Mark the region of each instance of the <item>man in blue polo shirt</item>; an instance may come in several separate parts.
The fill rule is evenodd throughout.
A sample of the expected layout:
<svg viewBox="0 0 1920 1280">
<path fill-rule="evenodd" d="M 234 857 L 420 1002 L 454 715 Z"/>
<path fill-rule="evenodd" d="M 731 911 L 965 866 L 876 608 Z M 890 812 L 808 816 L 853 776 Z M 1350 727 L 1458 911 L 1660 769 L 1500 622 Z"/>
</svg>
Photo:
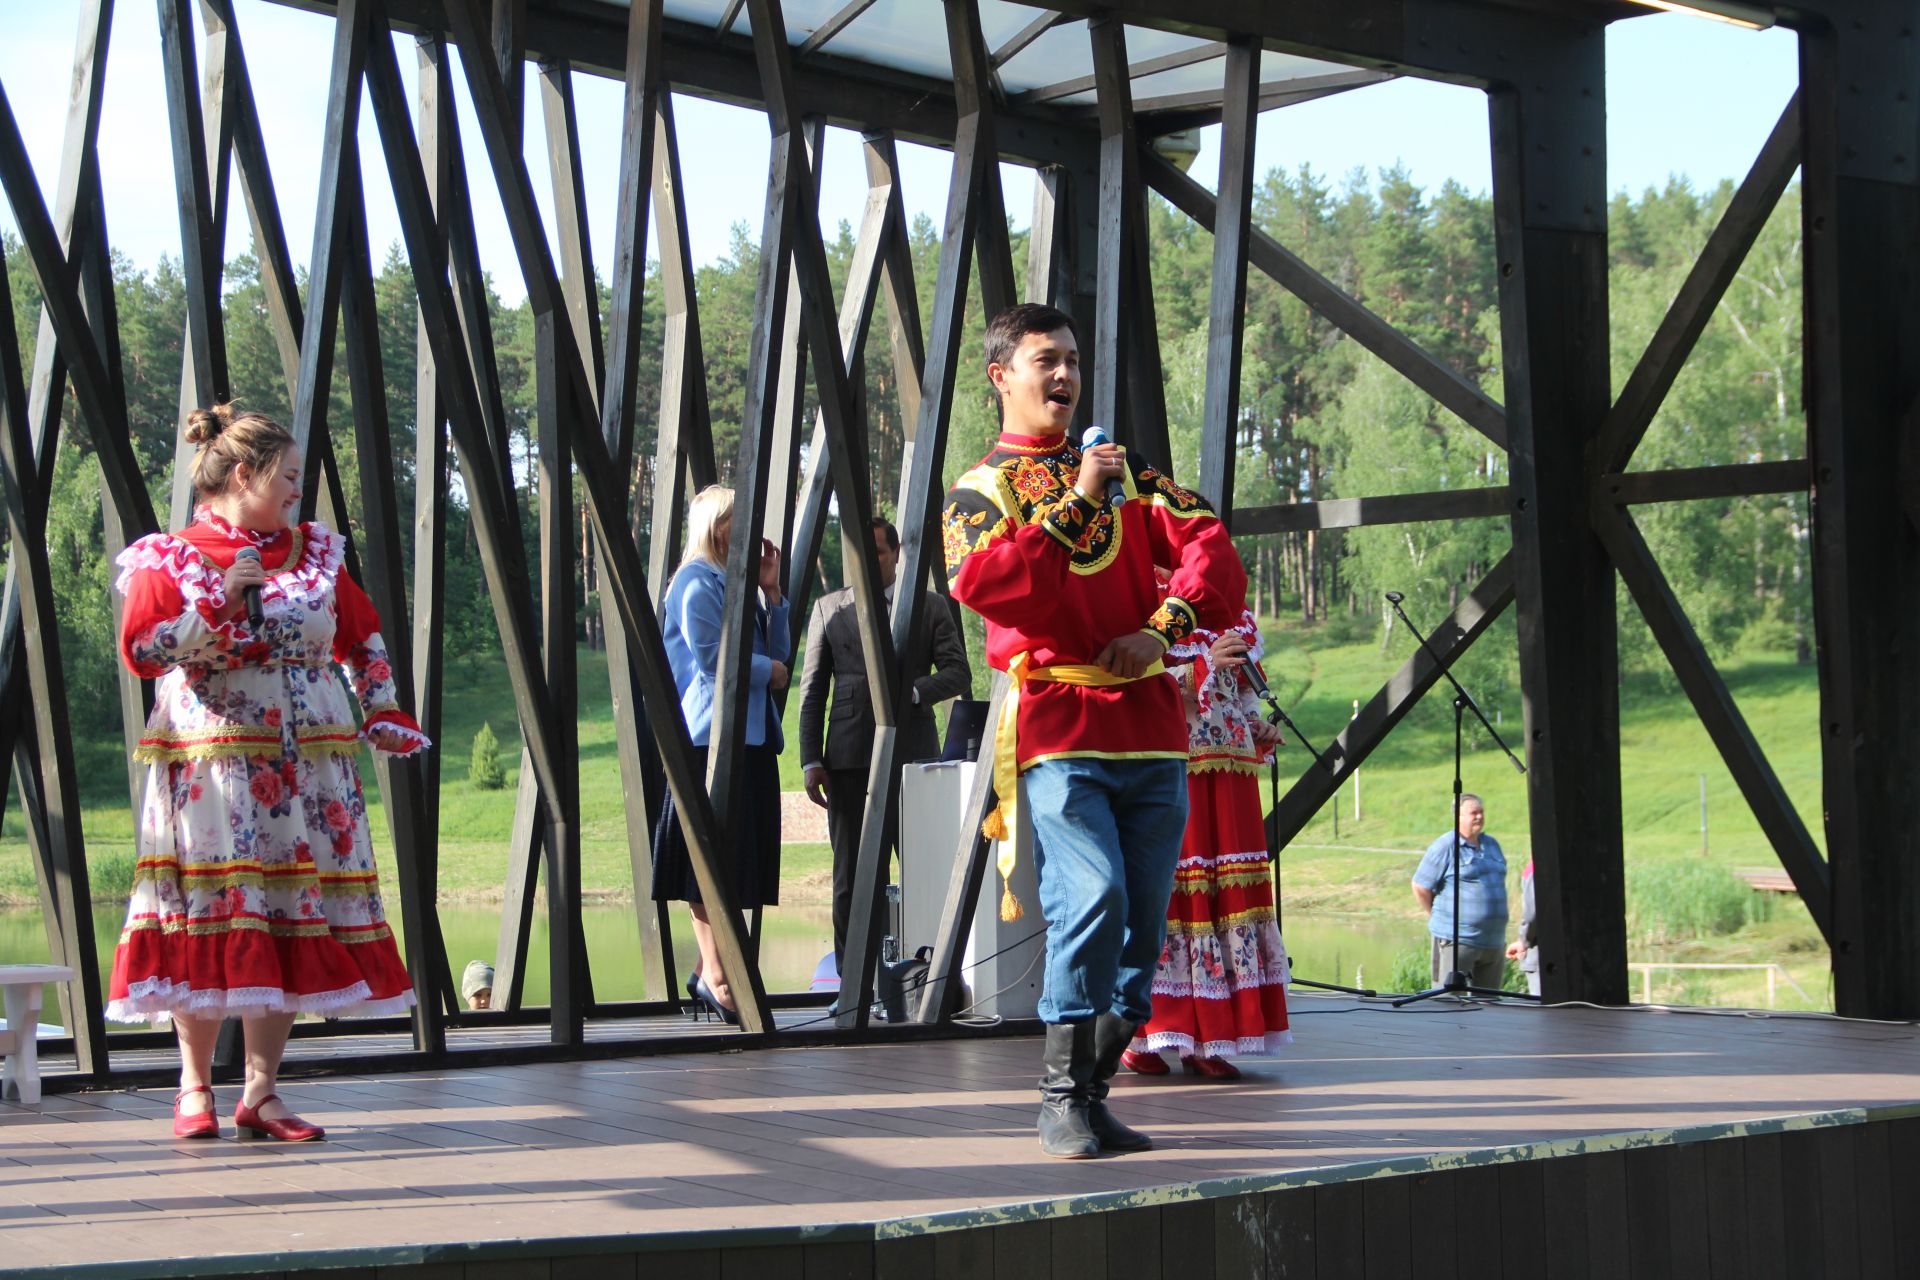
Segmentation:
<svg viewBox="0 0 1920 1280">
<path fill-rule="evenodd" d="M 1504 952 L 1508 912 L 1505 857 L 1497 841 L 1485 832 L 1484 805 L 1478 796 L 1465 792 L 1460 798 L 1458 814 L 1459 866 L 1459 953 L 1453 951 L 1453 832 L 1440 836 L 1425 852 L 1411 882 L 1416 900 L 1429 914 L 1433 982 L 1437 986 L 1455 969 L 1466 974 L 1470 985 L 1496 990 L 1503 988 L 1506 958 Z"/>
</svg>

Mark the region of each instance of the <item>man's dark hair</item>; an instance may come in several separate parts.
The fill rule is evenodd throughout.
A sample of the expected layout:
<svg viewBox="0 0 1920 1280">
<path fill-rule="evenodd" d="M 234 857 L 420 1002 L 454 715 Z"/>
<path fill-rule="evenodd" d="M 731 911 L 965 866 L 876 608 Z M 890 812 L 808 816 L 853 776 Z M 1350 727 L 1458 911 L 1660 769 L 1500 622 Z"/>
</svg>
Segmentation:
<svg viewBox="0 0 1920 1280">
<path fill-rule="evenodd" d="M 901 545 L 898 531 L 894 525 L 883 517 L 876 516 L 869 518 L 868 525 L 870 531 L 884 531 L 889 548 L 897 553 Z"/>
<path fill-rule="evenodd" d="M 1000 310 L 988 323 L 985 334 L 985 354 L 987 364 L 1008 364 L 1023 338 L 1030 334 L 1048 334 L 1064 329 L 1072 333 L 1078 343 L 1077 327 L 1071 317 L 1057 308 L 1040 304 L 1020 304 Z"/>
</svg>

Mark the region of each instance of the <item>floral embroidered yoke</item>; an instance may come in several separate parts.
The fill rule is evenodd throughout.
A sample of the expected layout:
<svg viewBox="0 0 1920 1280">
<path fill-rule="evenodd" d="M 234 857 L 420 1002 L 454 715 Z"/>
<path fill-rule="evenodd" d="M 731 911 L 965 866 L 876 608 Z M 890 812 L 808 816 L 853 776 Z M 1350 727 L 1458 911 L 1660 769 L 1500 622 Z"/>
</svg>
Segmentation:
<svg viewBox="0 0 1920 1280">
<path fill-rule="evenodd" d="M 1004 433 L 982 462 L 961 476 L 947 496 L 943 522 L 943 554 L 955 598 L 985 618 L 987 661 L 998 670 L 1033 669 L 1092 664 L 1112 639 L 1145 630 L 1167 645 L 1181 643 L 1199 626 L 1230 624 L 1244 597 L 1245 572 L 1225 530 L 1204 500 L 1150 468 L 1130 463 L 1121 503 L 1089 500 L 1074 491 L 1082 452 L 1066 438 Z M 1183 758 L 1188 754 L 1178 692 L 1172 679 L 1155 677 L 1106 686 L 1035 680 L 1024 689 L 1018 707 L 1018 765 L 1023 768 L 1040 760 L 1079 756 L 1115 759 Z M 1152 567 L 1175 566 L 1169 593 L 1161 598 Z"/>
<path fill-rule="evenodd" d="M 134 756 L 149 766 L 135 882 L 110 984 L 108 1017 L 122 1021 L 162 1020 L 179 1011 L 219 1017 L 282 1010 L 338 1015 L 399 1013 L 414 1003 L 410 982 L 382 908 L 356 760 L 361 740 L 381 728 L 403 740 L 408 755 L 431 744 L 399 704 L 377 614 L 364 591 L 342 571 L 344 540 L 318 522 L 267 533 L 235 528 L 203 506 L 189 529 L 141 538 L 119 556 L 124 607 L 121 656 L 136 674 L 157 679 L 154 708 Z M 224 576 L 242 546 L 256 546 L 269 577 L 261 592 L 264 625 L 256 635 L 244 615 L 223 622 Z M 366 719 L 360 730 L 334 664 L 345 664 Z"/>
</svg>

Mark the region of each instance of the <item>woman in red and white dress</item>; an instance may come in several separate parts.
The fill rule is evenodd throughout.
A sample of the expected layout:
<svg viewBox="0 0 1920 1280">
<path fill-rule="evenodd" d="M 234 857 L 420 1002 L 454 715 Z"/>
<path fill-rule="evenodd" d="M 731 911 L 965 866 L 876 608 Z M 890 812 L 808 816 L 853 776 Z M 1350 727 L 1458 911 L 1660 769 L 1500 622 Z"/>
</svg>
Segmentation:
<svg viewBox="0 0 1920 1280">
<path fill-rule="evenodd" d="M 1278 927 L 1257 779 L 1280 734 L 1263 716 L 1243 668 L 1258 657 L 1258 630 L 1251 612 L 1244 612 L 1239 625 L 1223 633 L 1197 631 L 1164 659 L 1183 690 L 1190 733 L 1189 816 L 1168 911 L 1167 936 L 1152 984 L 1152 1015 L 1122 1057 L 1129 1069 L 1144 1074 L 1166 1074 L 1162 1051 L 1176 1049 L 1187 1072 L 1217 1079 L 1239 1078 L 1232 1055 L 1270 1053 L 1291 1040 L 1284 994 L 1290 971 Z"/>
<path fill-rule="evenodd" d="M 234 1120 L 241 1133 L 311 1141 L 324 1131 L 295 1116 L 275 1092 L 281 1056 L 296 1015 L 386 1015 L 407 1010 L 415 996 L 382 907 L 356 759 L 362 741 L 402 756 L 430 745 L 411 716 L 400 710 L 375 608 L 342 568 L 344 538 L 314 521 L 288 527 L 301 495 L 301 458 L 290 433 L 267 417 L 219 406 L 191 414 L 185 438 L 199 446 L 192 475 L 204 504 L 184 531 L 142 537 L 121 554 L 122 658 L 136 674 L 156 679 L 154 708 L 134 757 L 149 766 L 134 886 L 112 973 L 106 1016 L 119 1022 L 175 1022 L 183 1061 L 173 1129 L 179 1137 L 218 1137 L 209 1069 L 222 1018 L 239 1017 L 245 1033 L 247 1080 Z M 365 717 L 359 730 L 334 664 L 346 664 Z M 249 625 L 245 594 L 258 586 L 263 627 Z"/>
</svg>

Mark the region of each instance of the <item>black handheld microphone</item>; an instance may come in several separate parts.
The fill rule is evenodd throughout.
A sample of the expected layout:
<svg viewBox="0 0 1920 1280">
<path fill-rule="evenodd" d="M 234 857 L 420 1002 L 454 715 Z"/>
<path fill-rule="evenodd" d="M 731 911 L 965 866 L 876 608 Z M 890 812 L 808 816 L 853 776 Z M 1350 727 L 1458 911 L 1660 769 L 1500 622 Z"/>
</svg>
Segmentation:
<svg viewBox="0 0 1920 1280">
<path fill-rule="evenodd" d="M 264 631 L 265 625 L 261 588 L 258 584 L 248 586 L 243 589 L 243 598 L 250 628 L 258 635 Z M 262 560 L 258 548 L 251 546 L 239 548 L 235 556 L 236 562 L 245 559 L 258 563 Z"/>
<path fill-rule="evenodd" d="M 1259 669 L 1250 650 L 1242 655 L 1243 659 L 1238 668 L 1248 681 L 1254 693 L 1261 699 L 1271 704 L 1278 704 L 1263 675 Z"/>
<path fill-rule="evenodd" d="M 1240 668 L 1256 695 L 1264 701 L 1271 702 L 1275 700 L 1258 666 L 1249 653 Z"/>
<path fill-rule="evenodd" d="M 1404 594 L 1396 591 L 1388 591 L 1384 593 L 1385 599 L 1391 603 L 1397 604 L 1404 600 Z"/>
<path fill-rule="evenodd" d="M 1113 443 L 1102 428 L 1096 425 L 1086 428 L 1082 438 L 1082 448 L 1087 449 L 1100 445 Z M 1122 478 L 1117 476 L 1109 479 L 1107 486 L 1107 496 L 1110 503 L 1117 506 L 1125 502 L 1125 486 Z"/>
</svg>

